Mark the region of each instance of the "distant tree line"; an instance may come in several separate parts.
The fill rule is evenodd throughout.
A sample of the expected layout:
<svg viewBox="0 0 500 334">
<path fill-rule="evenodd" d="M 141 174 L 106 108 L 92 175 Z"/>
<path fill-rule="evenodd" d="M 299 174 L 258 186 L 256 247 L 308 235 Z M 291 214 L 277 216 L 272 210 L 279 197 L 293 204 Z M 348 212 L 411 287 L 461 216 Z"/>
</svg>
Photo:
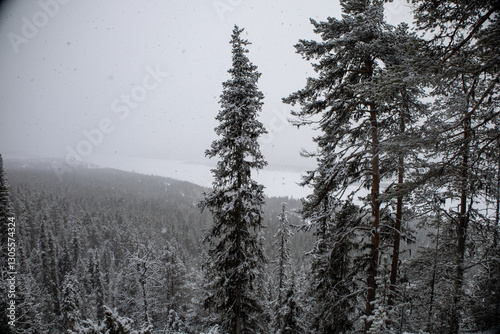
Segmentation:
<svg viewBox="0 0 500 334">
<path fill-rule="evenodd" d="M 201 242 L 212 221 L 209 212 L 202 213 L 197 205 L 207 189 L 188 183 L 165 178 L 103 169 L 76 168 L 59 180 L 50 163 L 9 161 L 2 170 L 2 196 L 10 205 L 7 214 L 16 217 L 18 242 L 17 261 L 16 328 L 8 326 L 6 317 L 2 315 L 2 333 L 69 333 L 104 333 L 111 327 L 119 333 L 199 333 L 209 328 L 210 310 L 204 308 L 207 280 L 202 270 L 208 248 Z M 274 254 L 273 237 L 277 230 L 278 215 L 282 210 L 281 203 L 287 202 L 292 210 L 300 208 L 300 201 L 288 198 L 268 198 L 263 209 L 263 218 L 266 226 L 263 246 L 267 254 Z M 312 238 L 305 233 L 291 238 L 290 251 L 300 262 Z M 301 220 L 298 214 L 292 212 L 289 221 L 298 226 Z M 7 294 L 2 294 L 2 302 L 7 301 Z M 2 289 L 7 283 L 2 278 Z"/>
</svg>

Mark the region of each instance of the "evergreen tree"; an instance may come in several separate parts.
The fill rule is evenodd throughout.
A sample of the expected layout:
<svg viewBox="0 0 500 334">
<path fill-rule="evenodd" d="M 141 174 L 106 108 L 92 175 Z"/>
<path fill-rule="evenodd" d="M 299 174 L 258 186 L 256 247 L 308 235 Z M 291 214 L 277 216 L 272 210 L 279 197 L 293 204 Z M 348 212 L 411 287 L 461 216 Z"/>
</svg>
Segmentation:
<svg viewBox="0 0 500 334">
<path fill-rule="evenodd" d="M 471 228 L 479 228 L 488 220 L 497 219 L 478 214 L 477 203 L 487 203 L 487 185 L 496 177 L 491 174 L 489 166 L 497 163 L 490 160 L 486 154 L 495 143 L 499 135 L 494 123 L 498 116 L 498 86 L 500 82 L 499 61 L 498 57 L 500 32 L 500 1 L 471 1 L 451 0 L 438 2 L 430 0 L 415 1 L 416 7 L 415 12 L 418 28 L 426 32 L 432 29 L 434 36 L 428 43 L 433 55 L 423 63 L 425 75 L 432 77 L 435 100 L 435 111 L 429 120 L 425 136 L 431 144 L 432 158 L 438 162 L 432 162 L 425 166 L 428 170 L 426 186 L 432 185 L 437 192 L 447 188 L 446 196 L 452 207 L 458 208 L 449 212 L 450 226 L 455 234 L 454 279 L 453 300 L 449 308 L 449 333 L 459 333 L 465 303 L 464 296 L 466 269 L 475 267 L 467 262 L 466 250 L 471 241 Z"/>
<path fill-rule="evenodd" d="M 58 319 L 61 314 L 60 303 L 60 295 L 58 274 L 57 265 L 55 241 L 51 232 L 47 230 L 45 223 L 46 217 L 42 223 L 40 234 L 40 242 L 39 242 L 41 270 L 43 283 L 47 295 L 46 306 L 46 323 L 54 329 L 59 327 Z"/>
<path fill-rule="evenodd" d="M 492 219 L 486 222 L 487 229 L 486 238 L 483 231 L 479 229 L 479 240 L 486 241 L 483 247 L 484 251 L 483 260 L 484 261 L 474 278 L 475 288 L 472 294 L 473 298 L 472 305 L 472 316 L 477 324 L 479 330 L 486 330 L 490 328 L 500 326 L 500 244 L 499 240 L 500 232 L 500 136 L 496 141 L 496 145 L 490 147 L 486 154 L 490 159 L 493 173 L 497 176 L 490 179 L 491 197 L 491 204 L 495 207 Z M 499 126 L 500 120 L 497 119 L 493 133 L 499 133 Z"/>
<path fill-rule="evenodd" d="M 89 269 L 91 288 L 94 293 L 95 301 L 95 311 L 97 321 L 100 322 L 104 319 L 104 289 L 102 280 L 101 276 L 100 261 L 100 257 L 97 251 L 93 251 L 89 253 Z"/>
<path fill-rule="evenodd" d="M 67 275 L 71 272 L 75 265 L 71 263 L 71 254 L 66 242 L 61 246 L 62 250 L 58 258 L 58 269 L 59 285 L 62 290 L 63 284 L 63 283 Z"/>
<path fill-rule="evenodd" d="M 498 328 L 500 324 L 500 252 L 497 248 L 496 254 L 492 254 L 492 260 L 482 267 L 480 271 L 476 276 L 475 280 L 477 284 L 476 288 L 473 293 L 474 298 L 472 302 L 472 315 L 479 330 L 488 330 L 492 328 Z"/>
<path fill-rule="evenodd" d="M 290 260 L 290 248 L 289 250 L 290 239 L 293 234 L 291 230 L 286 211 L 286 204 L 282 204 L 282 212 L 278 215 L 279 227 L 274 237 L 275 239 L 275 246 L 278 245 L 278 254 L 277 254 L 275 271 L 277 274 L 278 283 L 277 292 L 277 307 L 279 308 L 283 305 L 284 295 L 286 291 L 288 275 L 287 272 L 289 270 Z"/>
<path fill-rule="evenodd" d="M 340 333 L 352 331 L 354 325 L 354 319 L 357 315 L 355 307 L 360 288 L 355 282 L 358 278 L 361 271 L 358 267 L 361 262 L 355 257 L 357 235 L 353 231 L 357 226 L 362 215 L 357 207 L 349 202 L 343 203 L 324 203 L 324 212 L 319 216 L 310 216 L 314 227 L 317 240 L 311 253 L 312 259 L 309 294 L 312 298 L 313 315 L 312 328 L 319 333 Z"/>
<path fill-rule="evenodd" d="M 152 256 L 150 250 L 146 247 L 138 247 L 136 254 L 134 254 L 132 261 L 132 265 L 134 265 L 138 283 L 140 287 L 140 298 L 142 301 L 143 310 L 141 320 L 147 324 L 151 324 L 149 305 L 148 290 L 148 278 L 151 274 L 153 264 L 150 258 Z"/>
<path fill-rule="evenodd" d="M 186 331 L 186 327 L 184 323 L 176 311 L 172 309 L 170 309 L 168 316 L 168 318 L 166 328 L 166 333 L 168 334 L 172 334 L 184 332 Z"/>
<path fill-rule="evenodd" d="M 76 231 L 73 231 L 72 235 L 73 233 L 71 244 L 70 258 L 70 262 L 73 268 L 79 265 L 79 261 L 81 260 L 81 245 L 79 235 Z"/>
<path fill-rule="evenodd" d="M 405 177 L 420 166 L 418 157 L 422 150 L 419 140 L 420 129 L 417 124 L 428 114 L 428 108 L 421 100 L 425 95 L 424 89 L 426 80 L 417 74 L 417 65 L 421 58 L 426 56 L 422 51 L 425 45 L 423 40 L 417 37 L 414 33 L 410 33 L 407 24 L 401 24 L 394 29 L 387 43 L 398 45 L 384 61 L 385 67 L 374 84 L 373 90 L 377 92 L 375 95 L 379 104 L 389 111 L 389 116 L 381 125 L 388 136 L 381 144 L 381 149 L 387 152 L 387 158 L 383 164 L 384 174 L 386 178 L 392 181 L 392 185 L 386 189 L 381 197 L 388 202 L 386 219 L 389 220 L 391 230 L 387 242 L 392 242 L 392 257 L 389 282 L 388 306 L 392 307 L 397 294 L 397 279 L 399 270 L 400 252 L 402 237 L 407 241 L 408 231 L 404 231 L 404 222 L 409 219 L 405 201 L 409 200 L 411 187 L 405 184 Z"/>
<path fill-rule="evenodd" d="M 440 210 L 439 205 L 435 204 L 434 212 L 427 219 L 426 225 L 431 229 L 435 228 L 434 233 L 430 233 L 430 244 L 422 246 L 417 255 L 412 257 L 404 266 L 404 270 L 407 274 L 408 284 L 411 288 L 408 292 L 412 311 L 410 321 L 405 330 L 412 332 L 423 330 L 432 333 L 449 333 L 449 311 L 453 296 L 453 266 L 451 262 L 455 251 L 453 247 L 453 235 L 450 228 L 450 222 L 443 219 Z"/>
<path fill-rule="evenodd" d="M 275 333 L 278 334 L 299 334 L 304 333 L 305 327 L 302 321 L 302 315 L 303 311 L 302 309 L 295 290 L 295 285 L 294 283 L 295 279 L 291 279 L 291 283 L 284 293 L 282 306 L 278 310 L 278 317 L 281 319 L 280 326 Z"/>
<path fill-rule="evenodd" d="M 368 264 L 366 274 L 365 332 L 370 328 L 377 289 L 376 280 L 381 250 L 381 179 L 390 177 L 393 172 L 394 158 L 382 144 L 392 135 L 393 121 L 399 111 L 387 102 L 395 100 L 384 96 L 380 88 L 385 66 L 395 63 L 394 59 L 399 53 L 397 32 L 383 20 L 383 0 L 342 0 L 341 4 L 343 13 L 342 21 L 329 17 L 327 22 L 318 22 L 311 20 L 316 32 L 321 35 L 323 42 L 301 40 L 296 46 L 297 51 L 307 60 L 318 60 L 313 66 L 318 74 L 318 78 L 309 78 L 305 88 L 290 95 L 284 102 L 292 104 L 300 103 L 302 111 L 291 113 L 298 117 L 297 125 L 318 123 L 321 134 L 314 139 L 319 148 L 318 153 L 308 155 L 317 157 L 318 167 L 305 176 L 303 184 L 313 186 L 313 194 L 308 197 L 304 207 L 304 216 L 321 217 L 331 214 L 334 199 L 353 199 L 360 188 L 366 188 L 369 193 L 365 199 L 370 215 L 369 221 L 360 221 L 357 231 L 370 231 L 366 235 L 369 241 Z"/>
<path fill-rule="evenodd" d="M 61 305 L 62 321 L 62 325 L 64 330 L 75 330 L 76 325 L 80 323 L 82 319 L 82 315 L 80 311 L 81 307 L 80 288 L 76 277 L 70 273 L 66 275 L 62 285 L 62 298 Z"/>
<path fill-rule="evenodd" d="M 148 326 L 139 330 L 135 330 L 133 327 L 133 320 L 129 318 L 120 316 L 117 312 L 104 305 L 103 308 L 103 322 L 98 324 L 91 320 L 84 320 L 81 325 L 77 325 L 75 330 L 69 330 L 69 334 L 99 334 L 103 333 L 116 334 L 152 334 L 152 327 Z"/>
<path fill-rule="evenodd" d="M 183 260 L 181 259 L 181 255 L 178 248 L 168 244 L 162 251 L 160 255 L 160 265 L 162 266 L 162 270 L 155 275 L 161 276 L 156 279 L 158 281 L 163 281 L 166 289 L 166 301 L 158 301 L 158 303 L 165 303 L 166 309 L 166 313 L 170 313 L 170 310 L 174 310 L 179 313 L 185 306 L 187 302 L 187 286 L 186 282 L 187 270 Z"/>
<path fill-rule="evenodd" d="M 275 314 L 274 317 L 274 328 L 276 333 L 301 333 L 305 329 L 301 326 L 300 315 L 301 310 L 294 291 L 295 287 L 293 283 L 294 279 L 289 277 L 291 271 L 290 254 L 290 239 L 293 235 L 286 211 L 286 204 L 282 203 L 282 212 L 278 215 L 279 227 L 274 237 L 275 239 L 274 245 L 278 247 L 278 251 L 275 262 L 276 266 L 274 270 L 277 276 L 277 297 L 274 303 Z"/>
<path fill-rule="evenodd" d="M 32 273 L 24 250 L 24 246 L 20 246 L 18 257 L 19 261 L 18 278 L 18 286 L 17 284 L 18 293 L 16 302 L 18 311 L 16 317 L 16 332 L 20 334 L 23 333 L 32 333 L 37 330 L 42 331 L 47 330 L 43 324 L 43 313 L 42 309 L 43 305 L 39 302 L 43 297 L 36 279 L 35 278 Z"/>
<path fill-rule="evenodd" d="M 266 132 L 261 122 L 256 119 L 262 105 L 263 94 L 257 89 L 257 81 L 261 74 L 256 71 L 257 67 L 251 63 L 246 55 L 249 42 L 241 37 L 243 30 L 235 26 L 231 39 L 232 51 L 232 68 L 228 71 L 232 77 L 222 84 L 224 88 L 220 102 L 222 108 L 216 118 L 221 123 L 215 130 L 221 138 L 213 142 L 210 150 L 206 150 L 206 155 L 211 157 L 219 156 L 217 167 L 212 171 L 214 176 L 213 191 L 207 194 L 201 204 L 202 208 L 209 208 L 214 218 L 214 224 L 210 231 L 207 239 L 210 244 L 211 267 L 214 271 L 214 289 L 213 300 L 222 331 L 236 334 L 245 333 L 257 333 L 262 326 L 258 319 L 262 309 L 258 294 L 262 267 L 265 257 L 257 236 L 262 227 L 262 206 L 264 202 L 263 186 L 252 179 L 250 171 L 261 169 L 266 165 L 258 144 L 258 138 Z"/>
</svg>

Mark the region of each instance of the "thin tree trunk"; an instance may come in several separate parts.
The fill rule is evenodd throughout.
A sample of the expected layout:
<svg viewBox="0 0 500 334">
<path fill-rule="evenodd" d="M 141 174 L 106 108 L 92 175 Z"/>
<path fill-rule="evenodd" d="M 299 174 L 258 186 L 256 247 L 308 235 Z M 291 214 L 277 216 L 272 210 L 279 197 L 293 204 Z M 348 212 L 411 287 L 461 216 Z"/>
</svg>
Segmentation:
<svg viewBox="0 0 500 334">
<path fill-rule="evenodd" d="M 146 290 L 145 285 L 144 279 L 141 279 L 141 285 L 143 293 L 144 312 L 144 319 L 146 324 L 148 324 L 150 323 L 149 319 L 148 310 L 148 306 Z"/>
<path fill-rule="evenodd" d="M 236 323 L 235 334 L 241 334 L 242 332 L 242 321 L 241 308 L 241 304 L 240 299 L 241 301 L 241 296 L 238 296 L 236 302 Z"/>
<path fill-rule="evenodd" d="M 371 244 L 369 265 L 367 283 L 368 287 L 366 309 L 366 316 L 370 317 L 373 313 L 376 296 L 376 280 L 378 264 L 380 238 L 379 233 L 380 205 L 378 200 L 380 191 L 379 151 L 378 129 L 377 118 L 377 111 L 373 102 L 370 106 L 371 140 L 372 157 L 371 166 L 372 179 L 371 196 L 371 205 L 372 209 L 371 216 Z M 367 332 L 372 325 L 372 321 L 368 320 L 365 323 L 365 332 Z"/>
<path fill-rule="evenodd" d="M 493 248 L 494 256 L 497 257 L 498 255 L 498 232 L 500 225 L 500 158 L 498 164 L 497 187 L 496 192 L 496 209 L 495 224 L 493 234 Z M 497 296 L 496 301 L 495 310 L 495 314 L 498 315 L 500 310 L 500 297 Z M 496 316 L 494 325 L 497 326 L 500 324 L 500 318 Z"/>
<path fill-rule="evenodd" d="M 438 207 L 436 208 L 437 214 L 437 218 L 436 216 L 437 222 L 436 243 L 435 247 L 433 267 L 432 276 L 430 284 L 431 286 L 428 317 L 427 327 L 427 331 L 432 332 L 432 315 L 434 299 L 435 291 L 435 284 L 436 280 L 437 266 L 439 250 L 440 225 L 441 220 L 440 213 L 440 208 Z"/>
<path fill-rule="evenodd" d="M 402 212 L 403 208 L 403 196 L 399 194 L 397 198 L 396 211 L 396 217 L 394 229 L 394 233 L 393 252 L 391 268 L 390 279 L 390 291 L 388 299 L 388 306 L 394 306 L 394 301 L 396 286 L 397 275 L 399 266 L 400 243 L 401 233 Z M 402 186 L 404 179 L 404 158 L 401 154 L 398 161 L 398 185 Z M 401 111 L 400 118 L 400 134 L 403 134 L 405 131 L 405 122 L 403 113 Z"/>
<path fill-rule="evenodd" d="M 278 308 L 281 308 L 283 303 L 282 298 L 282 291 L 284 287 L 285 269 L 284 270 L 285 263 L 286 251 L 285 246 L 286 248 L 285 231 L 285 206 L 283 203 L 282 210 L 282 216 L 281 227 L 282 231 L 280 243 L 280 247 L 279 270 L 279 276 L 278 299 Z"/>
<path fill-rule="evenodd" d="M 242 305 L 242 294 L 241 296 L 242 289 L 247 288 L 240 282 L 235 283 L 240 286 L 236 289 L 235 302 L 235 334 L 241 334 L 243 329 L 242 318 L 243 314 Z M 235 205 L 236 209 L 236 225 L 239 230 L 236 234 L 235 242 L 239 249 L 243 248 L 243 245 L 241 243 L 241 231 L 247 230 L 244 224 L 242 214 L 243 210 L 241 200 L 242 199 L 238 198 Z M 237 174 L 237 189 L 241 190 L 243 183 L 242 167 L 243 165 L 244 157 L 242 152 L 238 152 L 237 166 L 240 166 L 239 170 Z M 242 129 L 242 124 L 239 124 L 239 129 L 238 133 L 237 138 L 241 138 L 243 130 Z M 242 265 L 242 260 L 239 256 L 238 261 L 238 266 Z"/>
<path fill-rule="evenodd" d="M 468 220 L 469 220 L 468 213 L 467 202 L 469 181 L 468 176 L 468 166 L 470 150 L 471 128 L 471 120 L 469 115 L 463 122 L 464 126 L 464 144 L 462 156 L 461 177 L 460 213 L 459 214 L 457 234 L 457 247 L 456 270 L 456 275 L 454 285 L 454 292 L 451 319 L 450 320 L 450 330 L 452 334 L 458 334 L 459 328 L 459 306 L 464 274 L 464 265 L 465 249 Z"/>
<path fill-rule="evenodd" d="M 497 184 L 496 188 L 497 188 L 494 194 L 496 194 L 496 208 L 495 223 L 493 237 L 493 249 L 496 251 L 498 243 L 498 229 L 500 225 L 500 159 L 499 157 L 498 165 Z"/>
</svg>

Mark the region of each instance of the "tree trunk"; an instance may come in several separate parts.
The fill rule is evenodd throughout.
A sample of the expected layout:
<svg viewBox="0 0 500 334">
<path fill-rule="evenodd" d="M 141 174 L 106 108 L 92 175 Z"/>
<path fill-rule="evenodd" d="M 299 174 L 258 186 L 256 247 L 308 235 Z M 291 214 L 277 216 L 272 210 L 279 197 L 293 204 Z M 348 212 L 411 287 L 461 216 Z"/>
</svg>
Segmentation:
<svg viewBox="0 0 500 334">
<path fill-rule="evenodd" d="M 236 302 L 236 312 L 235 317 L 236 323 L 235 334 L 241 334 L 242 332 L 242 319 L 241 300 L 241 296 L 238 295 Z"/>
<path fill-rule="evenodd" d="M 403 196 L 399 194 L 397 198 L 396 211 L 396 216 L 394 230 L 393 252 L 391 268 L 390 279 L 390 289 L 388 301 L 389 306 L 394 306 L 394 300 L 396 287 L 396 283 L 399 264 L 400 245 L 401 231 L 402 213 L 403 207 Z M 398 163 L 398 185 L 401 186 L 404 180 L 404 159 L 403 155 L 400 155 Z M 404 116 L 401 111 L 400 118 L 400 134 L 403 134 L 405 131 L 405 125 Z"/>
<path fill-rule="evenodd" d="M 496 196 L 496 207 L 495 224 L 493 230 L 493 247 L 494 251 L 496 251 L 498 243 L 498 230 L 500 226 L 500 158 L 498 162 L 497 181 L 496 190 L 494 193 Z M 500 147 L 500 143 L 498 146 Z"/>
<path fill-rule="evenodd" d="M 281 308 L 283 303 L 282 298 L 282 291 L 284 287 L 284 271 L 285 253 L 284 255 L 286 245 L 285 243 L 285 239 L 284 234 L 282 234 L 280 243 L 281 247 L 280 257 L 279 264 L 279 277 L 278 298 L 278 307 Z M 283 214 L 284 212 L 284 206 L 283 208 Z M 283 221 L 282 224 L 284 224 Z"/>
<path fill-rule="evenodd" d="M 378 129 L 377 118 L 377 111 L 373 102 L 370 106 L 371 140 L 372 159 L 371 164 L 372 181 L 371 194 L 371 244 L 367 283 L 368 287 L 366 309 L 366 316 L 370 317 L 373 313 L 376 296 L 376 280 L 378 264 L 380 238 L 379 234 L 380 204 L 378 200 L 380 189 L 379 155 Z M 367 332 L 372 325 L 372 321 L 366 319 L 365 324 L 365 332 Z"/>
<path fill-rule="evenodd" d="M 454 292 L 451 319 L 450 320 L 450 332 L 453 334 L 458 334 L 460 318 L 459 315 L 459 306 L 464 274 L 464 261 L 468 221 L 469 221 L 467 204 L 469 180 L 468 177 L 468 166 L 470 150 L 471 130 L 471 121 L 470 116 L 466 116 L 463 123 L 464 130 L 463 139 L 464 140 L 462 156 L 461 178 L 460 210 L 459 214 L 457 234 L 457 247 L 456 270 L 456 275 L 454 285 Z"/>
<path fill-rule="evenodd" d="M 427 331 L 432 332 L 432 314 L 434 301 L 435 291 L 435 286 L 437 270 L 437 266 L 439 253 L 439 248 L 440 226 L 441 220 L 439 204 L 436 203 L 436 209 L 437 218 L 436 216 L 437 221 L 436 242 L 434 254 L 433 268 L 432 272 L 432 276 L 430 284 L 430 289 L 431 289 L 430 293 L 429 308 L 427 326 Z"/>
<path fill-rule="evenodd" d="M 143 278 L 142 277 L 140 282 L 143 294 L 144 313 L 144 320 L 147 325 L 148 323 L 149 325 L 150 321 L 148 313 L 148 304 L 146 290 L 145 283 L 145 279 Z"/>
</svg>

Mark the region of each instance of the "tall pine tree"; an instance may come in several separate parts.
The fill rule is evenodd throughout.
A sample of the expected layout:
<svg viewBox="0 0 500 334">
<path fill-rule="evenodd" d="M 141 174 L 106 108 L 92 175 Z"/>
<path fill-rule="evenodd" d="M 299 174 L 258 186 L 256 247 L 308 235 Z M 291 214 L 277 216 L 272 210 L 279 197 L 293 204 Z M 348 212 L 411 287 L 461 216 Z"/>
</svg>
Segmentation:
<svg viewBox="0 0 500 334">
<path fill-rule="evenodd" d="M 369 220 L 362 222 L 349 234 L 362 230 L 366 232 L 364 240 L 368 240 L 366 283 L 365 332 L 371 327 L 371 316 L 375 308 L 377 285 L 376 281 L 381 249 L 381 179 L 391 176 L 386 165 L 394 165 L 393 158 L 380 144 L 392 135 L 390 126 L 398 112 L 389 107 L 387 101 L 381 100 L 380 81 L 385 68 L 394 62 L 394 58 L 398 53 L 398 45 L 393 27 L 384 22 L 383 1 L 377 0 L 342 0 L 341 4 L 344 15 L 341 21 L 331 17 L 325 22 L 318 22 L 311 20 L 317 34 L 321 34 L 322 42 L 301 40 L 296 46 L 298 52 L 307 60 L 317 60 L 313 66 L 318 75 L 314 78 L 309 78 L 305 88 L 290 95 L 284 101 L 293 105 L 299 103 L 302 107 L 302 111 L 293 113 L 298 117 L 297 125 L 317 123 L 322 133 L 314 139 L 319 147 L 318 153 L 311 154 L 317 157 L 318 163 L 316 170 L 309 172 L 302 184 L 314 187 L 313 194 L 308 197 L 304 207 L 304 216 L 309 217 L 320 217 L 332 214 L 331 204 L 340 198 L 352 200 L 361 188 L 366 188 L 368 193 L 365 197 L 366 209 L 370 214 Z"/>
<path fill-rule="evenodd" d="M 220 123 L 214 130 L 221 138 L 213 142 L 210 149 L 205 152 L 210 158 L 218 156 L 219 160 L 216 168 L 212 170 L 215 179 L 212 192 L 206 194 L 200 206 L 210 210 L 214 219 L 214 224 L 210 231 L 207 239 L 210 245 L 210 267 L 213 272 L 213 301 L 222 331 L 236 334 L 245 333 L 257 333 L 262 325 L 259 319 L 262 308 L 258 294 L 259 279 L 265 257 L 257 235 L 262 228 L 262 206 L 264 202 L 263 186 L 252 179 L 251 171 L 261 169 L 267 164 L 261 153 L 258 138 L 267 132 L 257 118 L 262 106 L 263 94 L 256 88 L 260 73 L 256 72 L 257 67 L 251 63 L 246 55 L 249 42 L 241 37 L 243 30 L 235 26 L 232 36 L 232 68 L 228 71 L 232 77 L 223 84 L 223 91 L 220 102 L 222 108 L 216 118 Z"/>
</svg>

